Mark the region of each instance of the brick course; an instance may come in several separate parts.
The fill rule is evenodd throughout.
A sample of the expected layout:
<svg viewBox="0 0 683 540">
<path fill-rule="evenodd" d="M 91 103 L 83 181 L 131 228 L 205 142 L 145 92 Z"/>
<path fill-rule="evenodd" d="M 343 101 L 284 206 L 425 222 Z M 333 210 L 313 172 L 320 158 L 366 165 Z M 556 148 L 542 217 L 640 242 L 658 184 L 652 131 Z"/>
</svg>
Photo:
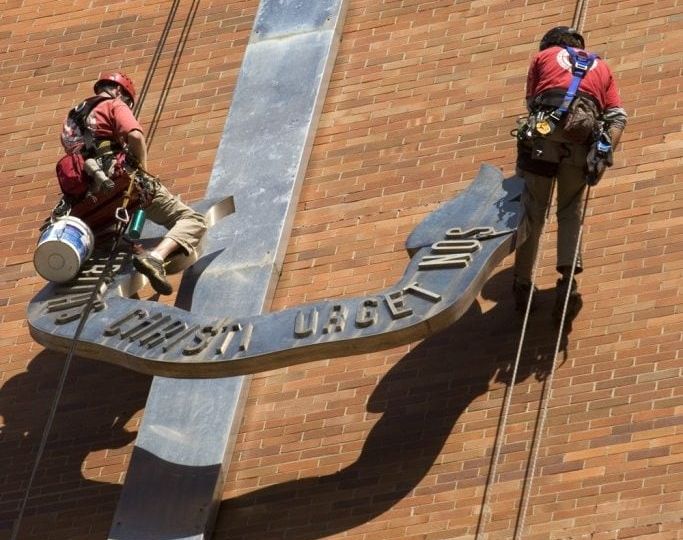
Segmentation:
<svg viewBox="0 0 683 540">
<path fill-rule="evenodd" d="M 491 483 L 487 519 L 479 521 L 505 393 L 510 381 L 520 328 L 509 294 L 511 257 L 496 271 L 468 313 L 449 329 L 425 341 L 373 354 L 319 361 L 257 375 L 252 384 L 243 424 L 228 475 L 214 538 L 421 538 L 512 538 L 555 344 L 555 330 L 547 319 L 554 297 L 555 220 L 550 218 L 540 256 L 539 309 L 533 317 L 522 358 L 495 483 Z M 526 520 L 525 539 L 683 539 L 683 433 L 681 276 L 683 117 L 679 97 L 683 67 L 678 45 L 683 32 L 683 1 L 591 0 L 583 27 L 590 48 L 600 53 L 615 71 L 630 118 L 615 165 L 593 192 L 584 229 L 586 271 L 578 277 L 585 304 L 559 357 Z M 350 0 L 343 38 L 317 133 L 273 307 L 279 309 L 322 298 L 368 294 L 397 281 L 408 259 L 403 247 L 407 235 L 425 215 L 466 187 L 483 161 L 513 173 L 514 142 L 509 133 L 522 109 L 527 62 L 546 27 L 572 22 L 574 5 L 559 0 L 466 2 L 414 0 Z M 38 446 L 64 358 L 32 343 L 25 321 L 25 304 L 43 285 L 30 263 L 38 226 L 57 198 L 53 166 L 60 153 L 57 136 L 67 108 L 86 95 L 100 68 L 122 67 L 142 86 L 173 3 L 163 0 L 45 3 L 10 0 L 0 12 L 0 181 L 6 192 L 0 216 L 0 382 L 0 462 L 0 538 L 8 537 Z M 73 362 L 24 520 L 22 539 L 106 539 L 151 379 L 101 363 L 78 359 Z M 151 141 L 150 168 L 187 201 L 202 198 L 258 1 L 205 1 L 200 4 Z M 179 5 L 141 113 L 143 126 L 150 126 L 190 5 Z"/>
</svg>

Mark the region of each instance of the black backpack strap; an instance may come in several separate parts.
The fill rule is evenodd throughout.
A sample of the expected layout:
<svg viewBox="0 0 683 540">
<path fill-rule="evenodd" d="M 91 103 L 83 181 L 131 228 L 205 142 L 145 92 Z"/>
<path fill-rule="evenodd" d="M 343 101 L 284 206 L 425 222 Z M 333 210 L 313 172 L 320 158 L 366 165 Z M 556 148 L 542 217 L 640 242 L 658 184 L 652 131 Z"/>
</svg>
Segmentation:
<svg viewBox="0 0 683 540">
<path fill-rule="evenodd" d="M 85 100 L 69 112 L 68 118 L 75 122 L 81 131 L 84 142 L 84 154 L 89 155 L 94 155 L 97 150 L 95 139 L 92 133 L 86 124 L 86 120 L 94 108 L 105 100 L 114 99 L 110 96 L 95 96 Z"/>
</svg>

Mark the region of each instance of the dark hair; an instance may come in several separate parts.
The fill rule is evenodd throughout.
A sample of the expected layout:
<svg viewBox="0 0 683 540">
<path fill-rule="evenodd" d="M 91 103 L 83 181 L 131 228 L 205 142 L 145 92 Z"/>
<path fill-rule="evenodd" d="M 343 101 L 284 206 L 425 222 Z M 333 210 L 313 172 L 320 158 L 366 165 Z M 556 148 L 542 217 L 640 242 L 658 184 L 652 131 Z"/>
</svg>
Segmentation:
<svg viewBox="0 0 683 540">
<path fill-rule="evenodd" d="M 105 91 L 107 92 L 112 91 L 120 87 L 117 83 L 113 82 L 105 81 L 101 81 L 103 82 L 98 82 L 95 89 L 97 93 L 99 93 Z"/>
<path fill-rule="evenodd" d="M 565 46 L 576 47 L 581 49 L 585 49 L 585 42 L 583 37 L 576 29 L 565 26 L 559 26 L 553 28 L 546 33 L 541 40 L 539 50 L 543 50 L 553 46 Z"/>
</svg>

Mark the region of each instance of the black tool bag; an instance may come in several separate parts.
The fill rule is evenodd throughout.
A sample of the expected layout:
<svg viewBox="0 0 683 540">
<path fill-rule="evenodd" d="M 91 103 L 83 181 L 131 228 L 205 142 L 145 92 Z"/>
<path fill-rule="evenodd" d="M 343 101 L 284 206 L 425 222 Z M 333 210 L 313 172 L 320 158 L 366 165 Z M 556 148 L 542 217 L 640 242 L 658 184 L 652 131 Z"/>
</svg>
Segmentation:
<svg viewBox="0 0 683 540">
<path fill-rule="evenodd" d="M 549 178 L 556 176 L 562 156 L 559 153 L 552 150 L 556 145 L 540 137 L 534 137 L 527 140 L 518 140 L 517 147 L 517 167 L 522 170 L 538 175 L 545 176 Z"/>
</svg>

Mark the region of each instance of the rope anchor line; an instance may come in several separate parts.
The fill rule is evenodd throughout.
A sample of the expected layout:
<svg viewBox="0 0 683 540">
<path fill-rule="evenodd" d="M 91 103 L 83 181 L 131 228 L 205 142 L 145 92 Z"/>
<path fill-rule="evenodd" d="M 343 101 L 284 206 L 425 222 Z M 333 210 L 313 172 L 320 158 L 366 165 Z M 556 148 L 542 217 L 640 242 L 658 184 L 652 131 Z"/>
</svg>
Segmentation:
<svg viewBox="0 0 683 540">
<path fill-rule="evenodd" d="M 551 368 L 548 376 L 545 381 L 539 406 L 539 417 L 534 436 L 531 441 L 531 455 L 529 461 L 529 469 L 523 486 L 518 515 L 513 540 L 521 539 L 524 527 L 543 434 L 547 417 L 553 381 L 565 327 L 569 302 L 572 291 L 571 285 L 565 293 L 562 312 L 558 328 Z M 491 460 L 491 466 L 487 479 L 475 539 L 479 539 L 487 520 L 492 514 L 489 503 L 491 487 L 497 483 L 496 475 L 506 431 L 511 405 L 513 391 L 516 381 L 523 348 L 526 337 L 530 312 L 534 294 L 539 260 L 538 256 L 534 262 L 530 293 L 527 302 L 511 378 L 506 388 L 506 393 Z M 590 186 L 588 186 L 582 211 L 579 230 L 575 246 L 572 266 L 569 277 L 570 284 L 574 278 L 583 232 L 590 192 Z M 540 238 L 544 238 L 545 231 L 555 187 L 555 180 L 553 180 Z"/>
<path fill-rule="evenodd" d="M 40 442 L 28 482 L 14 524 L 10 540 L 17 540 L 23 518 L 36 475 L 45 450 L 72 360 L 75 354 L 78 341 L 84 329 L 89 316 L 93 308 L 105 293 L 108 286 L 118 251 L 118 247 L 125 230 L 125 226 L 119 226 L 115 240 L 105 266 L 94 287 L 80 315 L 78 324 L 73 337 L 63 365 L 57 387 L 42 434 Z"/>
<path fill-rule="evenodd" d="M 568 286 L 566 291 L 556 340 L 551 369 L 546 382 L 546 386 L 541 398 L 539 423 L 536 431 L 538 435 L 532 442 L 533 453 L 530 461 L 531 467 L 528 475 L 529 481 L 523 492 L 522 504 L 520 506 L 520 521 L 515 533 L 514 540 L 520 539 L 524 527 L 534 478 L 544 430 L 547 417 L 553 382 L 565 326 L 569 299 L 572 293 L 572 287 Z M 576 266 L 578 259 L 591 187 L 588 185 L 582 211 L 579 230 L 575 247 L 572 265 L 569 277 L 570 285 L 574 278 Z"/>
<path fill-rule="evenodd" d="M 581 217 L 579 230 L 575 247 L 573 261 L 559 325 L 551 369 L 547 379 L 545 380 L 539 408 L 540 415 L 537 427 L 531 442 L 530 471 L 527 476 L 528 480 L 522 487 L 522 493 L 518 515 L 514 533 L 514 540 L 520 539 L 524 528 L 542 437 L 545 426 L 557 359 L 562 341 L 570 295 L 580 248 L 590 192 L 590 186 L 588 186 Z M 489 502 L 491 485 L 496 483 L 496 474 L 511 404 L 513 390 L 516 382 L 521 353 L 526 335 L 527 324 L 534 294 L 538 260 L 538 255 L 533 267 L 531 288 L 526 308 L 511 380 L 507 388 L 493 452 L 490 471 L 488 475 L 475 536 L 475 540 L 479 540 L 482 531 L 490 514 Z M 589 0 L 577 0 L 571 26 L 579 31 L 583 31 Z M 554 178 L 540 237 L 543 238 L 555 186 Z"/>
</svg>

